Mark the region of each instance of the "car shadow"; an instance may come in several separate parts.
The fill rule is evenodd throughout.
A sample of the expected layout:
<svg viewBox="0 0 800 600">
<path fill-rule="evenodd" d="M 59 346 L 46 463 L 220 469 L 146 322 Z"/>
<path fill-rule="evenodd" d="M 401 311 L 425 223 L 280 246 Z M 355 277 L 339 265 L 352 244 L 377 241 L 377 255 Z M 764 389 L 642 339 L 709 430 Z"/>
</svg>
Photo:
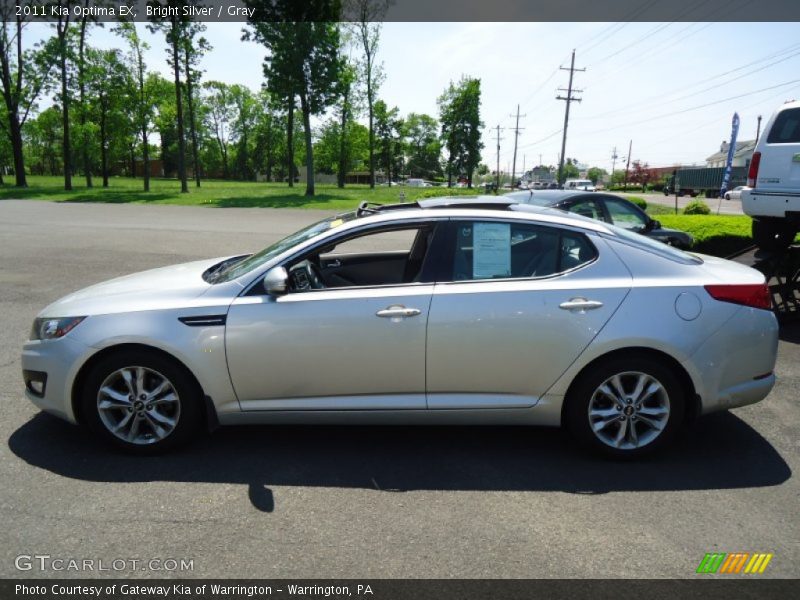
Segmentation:
<svg viewBox="0 0 800 600">
<path fill-rule="evenodd" d="M 667 451 L 637 462 L 618 462 L 591 456 L 575 447 L 570 437 L 558 429 L 525 427 L 334 427 L 244 426 L 223 428 L 178 451 L 154 457 L 133 457 L 110 450 L 83 430 L 41 413 L 15 431 L 8 440 L 10 450 L 28 464 L 68 478 L 97 482 L 129 482 L 162 481 L 248 484 L 250 500 L 255 507 L 269 513 L 275 508 L 271 487 L 294 486 L 361 488 L 392 492 L 420 490 L 475 491 L 558 491 L 580 494 L 600 494 L 617 491 L 653 491 L 743 488 L 779 485 L 791 476 L 791 470 L 772 445 L 741 419 L 728 412 L 702 418 L 678 435 L 674 443 Z"/>
</svg>

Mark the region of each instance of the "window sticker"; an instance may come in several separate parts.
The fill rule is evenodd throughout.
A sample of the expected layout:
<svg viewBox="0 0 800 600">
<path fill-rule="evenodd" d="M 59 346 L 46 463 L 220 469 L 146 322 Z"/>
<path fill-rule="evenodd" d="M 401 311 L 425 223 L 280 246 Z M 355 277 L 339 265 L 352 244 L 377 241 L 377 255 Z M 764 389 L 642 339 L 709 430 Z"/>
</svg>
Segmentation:
<svg viewBox="0 0 800 600">
<path fill-rule="evenodd" d="M 344 219 L 339 218 L 330 222 L 329 228 L 332 229 L 340 226 L 344 223 Z"/>
<path fill-rule="evenodd" d="M 511 257 L 510 253 L 511 247 L 510 224 L 506 223 L 475 223 L 473 227 L 473 279 L 488 279 L 502 277 L 509 277 L 511 273 Z"/>
</svg>

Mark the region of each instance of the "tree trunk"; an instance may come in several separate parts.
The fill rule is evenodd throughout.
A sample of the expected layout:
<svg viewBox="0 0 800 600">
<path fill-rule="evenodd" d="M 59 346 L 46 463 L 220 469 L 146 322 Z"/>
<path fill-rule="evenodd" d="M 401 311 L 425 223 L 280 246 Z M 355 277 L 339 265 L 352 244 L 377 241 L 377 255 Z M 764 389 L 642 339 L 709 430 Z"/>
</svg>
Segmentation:
<svg viewBox="0 0 800 600">
<path fill-rule="evenodd" d="M 136 178 L 136 172 L 135 151 L 135 141 L 130 147 L 130 166 L 131 168 L 130 175 L 132 178 Z"/>
<path fill-rule="evenodd" d="M 371 67 L 368 61 L 367 95 L 368 101 L 369 153 L 370 184 L 370 188 L 374 190 L 375 184 L 375 171 L 374 148 L 374 122 L 373 107 Z"/>
<path fill-rule="evenodd" d="M 80 108 L 79 113 L 80 119 L 82 143 L 82 157 L 87 189 L 93 187 L 89 150 L 89 140 L 86 131 L 86 99 L 84 75 L 85 69 L 85 59 L 84 55 L 86 30 L 88 17 L 82 17 L 81 24 L 78 63 L 79 96 Z M 84 6 L 88 7 L 88 0 L 85 0 Z"/>
<path fill-rule="evenodd" d="M 176 112 L 178 143 L 178 174 L 181 185 L 181 193 L 188 193 L 188 187 L 185 160 L 185 148 L 184 125 L 180 75 L 179 49 L 178 46 L 180 39 L 177 19 L 173 16 L 172 23 L 172 52 L 176 101 Z"/>
<path fill-rule="evenodd" d="M 190 134 L 192 141 L 192 155 L 194 176 L 197 188 L 201 187 L 198 154 L 197 131 L 196 127 L 194 107 L 193 94 L 193 86 L 190 65 L 190 60 L 188 45 L 184 48 L 184 57 L 185 73 L 187 88 L 187 106 L 189 113 L 189 118 Z"/>
<path fill-rule="evenodd" d="M 289 100 L 287 128 L 287 157 L 288 179 L 289 187 L 294 187 L 294 141 L 293 137 L 294 131 L 294 96 L 292 95 Z"/>
<path fill-rule="evenodd" d="M 339 166 L 337 176 L 337 186 L 344 189 L 347 166 L 346 148 L 347 146 L 347 133 L 346 129 L 348 112 L 347 107 L 349 99 L 349 85 L 344 92 L 341 118 L 340 139 Z"/>
<path fill-rule="evenodd" d="M 8 110 L 10 136 L 14 163 L 15 179 L 15 185 L 19 187 L 27 187 L 27 181 L 24 166 L 24 156 L 22 135 L 17 110 Z"/>
<path fill-rule="evenodd" d="M 69 111 L 68 82 L 67 75 L 67 42 L 66 37 L 67 33 L 68 21 L 62 25 L 59 23 L 61 81 L 62 103 L 63 148 L 64 186 L 65 191 L 72 191 L 71 145 L 70 144 Z"/>
<path fill-rule="evenodd" d="M 100 127 L 100 137 L 101 167 L 103 183 L 102 187 L 107 189 L 109 185 L 108 180 L 107 157 L 107 151 L 106 146 L 107 142 L 106 135 L 106 117 L 107 109 L 102 105 L 105 103 L 105 99 L 101 97 L 101 111 L 99 129 Z"/>
<path fill-rule="evenodd" d="M 305 196 L 314 196 L 315 192 L 312 138 L 310 124 L 310 107 L 308 103 L 306 94 L 304 92 L 300 94 L 302 115 L 303 117 L 305 143 L 306 153 L 306 160 L 307 182 Z"/>
</svg>

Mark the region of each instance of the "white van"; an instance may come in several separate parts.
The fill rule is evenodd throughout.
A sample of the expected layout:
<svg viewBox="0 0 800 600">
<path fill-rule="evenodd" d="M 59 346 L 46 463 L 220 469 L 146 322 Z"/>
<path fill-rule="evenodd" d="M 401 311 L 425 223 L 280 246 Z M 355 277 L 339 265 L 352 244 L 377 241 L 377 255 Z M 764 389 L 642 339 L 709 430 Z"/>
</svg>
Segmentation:
<svg viewBox="0 0 800 600">
<path fill-rule="evenodd" d="M 564 188 L 570 190 L 596 191 L 596 187 L 591 180 L 587 179 L 567 179 Z"/>
<path fill-rule="evenodd" d="M 747 185 L 741 196 L 743 212 L 753 218 L 752 233 L 755 244 L 765 250 L 782 250 L 789 246 L 800 228 L 800 101 L 792 101 L 781 106 L 768 122 L 757 144 L 750 164 Z"/>
</svg>

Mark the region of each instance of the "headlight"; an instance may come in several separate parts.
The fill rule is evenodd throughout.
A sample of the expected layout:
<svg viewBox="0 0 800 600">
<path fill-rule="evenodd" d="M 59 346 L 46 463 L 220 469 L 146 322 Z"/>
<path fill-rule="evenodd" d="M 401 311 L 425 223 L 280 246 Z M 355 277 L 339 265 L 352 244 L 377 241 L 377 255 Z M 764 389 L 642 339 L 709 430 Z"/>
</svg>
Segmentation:
<svg viewBox="0 0 800 600">
<path fill-rule="evenodd" d="M 68 317 L 64 318 L 35 318 L 30 337 L 31 340 L 40 340 L 57 339 L 65 335 L 83 321 L 87 317 Z"/>
</svg>

